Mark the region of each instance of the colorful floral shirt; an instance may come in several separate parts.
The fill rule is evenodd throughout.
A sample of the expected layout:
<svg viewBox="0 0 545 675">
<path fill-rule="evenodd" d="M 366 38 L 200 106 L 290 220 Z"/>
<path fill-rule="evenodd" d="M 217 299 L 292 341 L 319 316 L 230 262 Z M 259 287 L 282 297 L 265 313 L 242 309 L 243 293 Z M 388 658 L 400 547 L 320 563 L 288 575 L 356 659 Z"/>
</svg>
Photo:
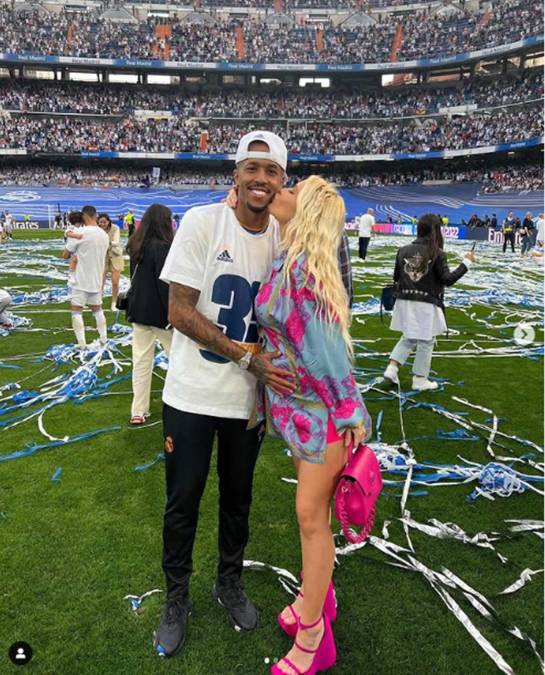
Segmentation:
<svg viewBox="0 0 545 675">
<path fill-rule="evenodd" d="M 255 302 L 256 316 L 261 327 L 265 352 L 278 351 L 281 355 L 273 361 L 276 366 L 290 368 L 296 375 L 296 391 L 289 395 L 280 395 L 265 387 L 265 411 L 268 431 L 283 438 L 295 457 L 317 463 L 324 462 L 329 416 L 339 434 L 347 428 L 364 425 L 367 439 L 371 433 L 371 421 L 354 378 L 351 363 L 339 324 L 328 324 L 317 315 L 318 304 L 313 289 L 314 281 L 312 277 L 306 280 L 306 259 L 303 255 L 292 265 L 289 288 L 284 282 L 283 267 L 286 254 L 282 253 L 274 262 L 270 279 L 261 286 Z"/>
</svg>

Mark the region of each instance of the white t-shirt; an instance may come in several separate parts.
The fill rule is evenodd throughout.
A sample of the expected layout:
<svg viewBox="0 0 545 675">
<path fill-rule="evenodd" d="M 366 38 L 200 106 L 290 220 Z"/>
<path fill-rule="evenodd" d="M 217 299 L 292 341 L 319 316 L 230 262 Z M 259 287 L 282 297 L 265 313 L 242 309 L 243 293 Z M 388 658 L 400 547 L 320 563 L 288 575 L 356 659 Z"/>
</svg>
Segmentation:
<svg viewBox="0 0 545 675">
<path fill-rule="evenodd" d="M 367 213 L 360 216 L 359 221 L 359 237 L 370 237 L 372 232 L 372 227 L 375 223 L 375 218 L 370 214 Z"/>
<path fill-rule="evenodd" d="M 196 309 L 224 331 L 228 337 L 251 349 L 258 343 L 257 325 L 254 314 L 254 300 L 261 283 L 269 278 L 273 261 L 278 252 L 279 235 L 277 222 L 271 217 L 269 226 L 263 234 L 251 234 L 240 225 L 232 209 L 223 203 L 189 209 L 183 217 L 160 276 L 163 281 L 179 283 L 201 291 Z M 205 350 L 188 337 L 174 329 L 163 399 L 167 405 L 186 412 L 235 419 L 249 419 L 255 402 L 256 379 L 252 374 L 242 370 L 234 363 Z"/>
<path fill-rule="evenodd" d="M 78 232 L 82 235 L 82 239 L 68 238 L 65 245 L 67 250 L 76 254 L 78 259 L 75 272 L 71 276 L 69 283 L 72 288 L 89 293 L 98 293 L 102 288 L 106 253 L 109 246 L 109 237 L 100 227 L 92 225 L 79 228 Z"/>
</svg>

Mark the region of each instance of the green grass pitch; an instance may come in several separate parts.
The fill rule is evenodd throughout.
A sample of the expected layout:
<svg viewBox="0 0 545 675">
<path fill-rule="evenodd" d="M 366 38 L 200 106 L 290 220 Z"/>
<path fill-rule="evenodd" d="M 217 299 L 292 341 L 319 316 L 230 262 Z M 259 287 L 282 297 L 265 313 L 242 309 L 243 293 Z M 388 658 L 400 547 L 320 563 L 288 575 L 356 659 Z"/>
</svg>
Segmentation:
<svg viewBox="0 0 545 675">
<path fill-rule="evenodd" d="M 236 634 L 211 596 L 217 553 L 217 493 L 215 472 L 212 468 L 202 506 L 194 556 L 195 571 L 192 582 L 193 611 L 186 648 L 178 658 L 162 662 L 154 653 L 151 636 L 160 616 L 164 593 L 149 597 L 136 614 L 123 596 L 164 587 L 161 566 L 161 535 L 164 495 L 163 463 L 138 473 L 133 468 L 151 461 L 162 449 L 161 424 L 141 429 L 129 429 L 130 379 L 113 386 L 111 395 L 84 402 L 63 404 L 46 413 L 43 421 L 50 435 L 61 436 L 117 425 L 121 430 L 0 464 L 0 673 L 20 672 L 7 659 L 9 644 L 22 639 L 34 647 L 34 659 L 25 668 L 31 673 L 50 675 L 118 675 L 180 673 L 187 675 L 253 674 L 269 672 L 265 662 L 286 654 L 290 644 L 276 626 L 275 617 L 289 599 L 271 572 L 246 571 L 246 589 L 261 611 L 260 627 L 252 634 Z M 500 671 L 438 597 L 422 575 L 388 565 L 388 557 L 368 546 L 343 559 L 335 574 L 340 614 L 335 627 L 339 675 L 483 675 Z M 469 356 L 433 358 L 434 373 L 449 380 L 442 391 L 420 395 L 418 400 L 433 401 L 482 422 L 488 415 L 453 402 L 453 394 L 491 409 L 501 418 L 499 430 L 543 445 L 543 367 L 542 358 Z M 411 531 L 416 558 L 435 570 L 447 567 L 493 602 L 505 626 L 517 625 L 543 646 L 543 575 L 538 575 L 514 595 L 497 595 L 526 569 L 541 569 L 543 541 L 531 533 L 498 542 L 495 549 L 509 559 L 503 565 L 493 551 Z M 266 439 L 256 471 L 250 542 L 245 557 L 298 572 L 300 564 L 298 535 L 294 513 L 294 486 L 280 480 L 293 475 L 292 465 L 278 441 Z M 543 519 L 542 499 L 533 492 L 469 504 L 466 500 L 473 484 L 429 488 L 429 495 L 409 497 L 407 507 L 418 522 L 432 518 L 460 525 L 467 533 L 507 531 L 506 518 Z M 31 390 L 65 369 L 19 356 L 44 353 L 51 344 L 74 342 L 66 304 L 18 306 L 15 313 L 32 318 L 34 331 L 18 330 L 0 340 L 0 365 L 18 365 L 19 369 L 0 367 L 0 385 L 27 377 L 21 387 Z M 459 455 L 474 462 L 487 463 L 486 441 L 436 440 L 436 430 L 456 430 L 452 422 L 421 408 L 404 412 L 405 431 L 418 459 L 453 464 Z M 510 328 L 485 329 L 475 319 L 488 317 L 495 307 L 476 303 L 473 316 L 454 307 L 447 314 L 454 333 L 439 340 L 438 350 L 446 353 L 473 339 L 481 347 L 512 344 Z M 366 380 L 377 375 L 397 337 L 376 314 L 356 314 L 352 333 L 367 350 L 358 353 L 357 365 L 367 371 Z M 460 593 L 452 592 L 474 623 L 519 675 L 538 675 L 539 662 L 526 645 L 478 615 Z M 59 233 L 16 233 L 16 241 L 0 251 L 0 287 L 34 290 L 63 282 L 24 274 L 24 256 L 15 254 L 20 239 L 51 237 L 50 254 L 58 255 L 63 245 Z M 365 266 L 354 258 L 356 302 L 375 297 L 391 272 L 396 242 L 373 239 Z M 396 444 L 401 437 L 397 402 L 370 390 L 365 398 L 373 419 L 383 410 L 382 441 Z M 380 500 L 375 534 L 381 536 L 383 520 L 390 520 L 390 541 L 406 546 L 400 515 L 399 489 L 388 487 Z M 34 419 L 9 429 L 0 429 L 0 455 L 21 449 L 28 443 L 45 441 Z M 161 379 L 153 378 L 152 422 L 161 419 Z M 538 265 L 527 264 L 520 276 L 541 288 L 542 278 Z M 496 274 L 499 257 L 483 255 L 480 269 Z M 508 440 L 500 454 L 520 456 L 529 450 Z M 497 310 L 498 327 L 510 312 L 515 318 L 521 310 L 517 305 Z M 516 288 L 518 273 L 505 272 L 505 288 Z M 22 263 L 19 274 L 5 272 L 7 261 Z M 405 367 L 401 380 L 406 390 L 410 385 L 410 371 Z M 59 482 L 50 480 L 58 466 L 63 468 Z M 471 274 L 464 280 L 466 289 L 472 287 Z M 459 260 L 460 247 L 449 247 Z M 107 311 L 109 325 L 115 315 Z"/>
</svg>

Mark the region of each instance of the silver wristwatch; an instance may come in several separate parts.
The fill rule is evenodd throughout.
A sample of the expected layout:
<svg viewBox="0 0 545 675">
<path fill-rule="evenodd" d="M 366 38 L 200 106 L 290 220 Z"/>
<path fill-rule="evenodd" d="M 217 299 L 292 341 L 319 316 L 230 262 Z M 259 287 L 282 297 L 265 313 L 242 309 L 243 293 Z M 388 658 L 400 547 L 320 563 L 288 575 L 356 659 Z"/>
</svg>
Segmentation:
<svg viewBox="0 0 545 675">
<path fill-rule="evenodd" d="M 248 370 L 250 365 L 253 354 L 249 351 L 246 351 L 245 355 L 238 361 L 236 362 L 240 369 L 244 370 Z"/>
</svg>

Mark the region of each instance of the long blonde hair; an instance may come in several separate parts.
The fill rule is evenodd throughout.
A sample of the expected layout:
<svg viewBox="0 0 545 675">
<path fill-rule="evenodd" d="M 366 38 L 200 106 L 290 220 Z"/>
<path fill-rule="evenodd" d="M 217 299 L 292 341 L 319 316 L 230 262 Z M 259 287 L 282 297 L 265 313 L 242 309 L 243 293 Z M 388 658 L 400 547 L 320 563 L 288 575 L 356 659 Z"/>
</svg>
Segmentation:
<svg viewBox="0 0 545 675">
<path fill-rule="evenodd" d="M 307 178 L 297 197 L 297 204 L 295 216 L 286 226 L 281 243 L 287 254 L 283 269 L 284 281 L 288 287 L 290 282 L 289 273 L 294 262 L 302 255 L 306 256 L 306 283 L 311 275 L 315 282 L 314 292 L 318 300 L 317 316 L 331 325 L 338 321 L 349 355 L 353 353 L 349 330 L 351 319 L 346 289 L 343 284 L 338 261 L 338 251 L 344 229 L 346 212 L 344 202 L 333 185 L 316 175 Z"/>
</svg>

